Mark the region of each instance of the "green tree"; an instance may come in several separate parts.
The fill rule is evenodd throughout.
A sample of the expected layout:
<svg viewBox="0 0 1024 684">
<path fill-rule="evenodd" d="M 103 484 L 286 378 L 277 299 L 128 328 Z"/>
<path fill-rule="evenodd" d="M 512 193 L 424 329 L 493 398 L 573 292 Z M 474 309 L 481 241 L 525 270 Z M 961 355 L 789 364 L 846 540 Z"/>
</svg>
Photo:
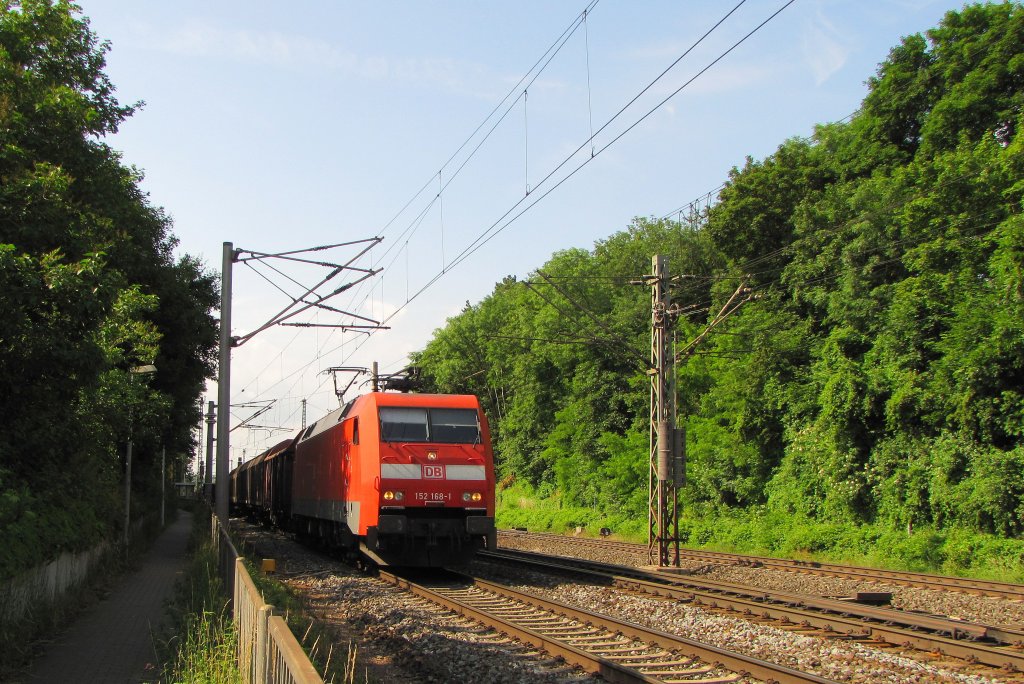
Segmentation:
<svg viewBox="0 0 1024 684">
<path fill-rule="evenodd" d="M 1019 536 L 1024 494 L 1019 473 L 1024 411 L 1024 145 L 1019 132 L 1024 121 L 1024 10 L 1018 2 L 969 6 L 946 15 L 938 28 L 903 38 L 871 78 L 862 108 L 849 121 L 818 126 L 812 139 L 789 139 L 764 160 L 749 159 L 731 172 L 715 206 L 682 224 L 641 218 L 593 247 L 556 254 L 540 269 L 565 291 L 537 282 L 543 298 L 508 280 L 483 302 L 448 323 L 423 354 L 426 367 L 442 375 L 450 363 L 467 375 L 486 367 L 473 391 L 502 397 L 497 444 L 502 471 L 558 494 L 565 503 L 646 515 L 648 379 L 644 367 L 651 315 L 649 290 L 624 284 L 649 271 L 652 254 L 666 255 L 674 274 L 673 301 L 688 309 L 675 330 L 680 343 L 692 339 L 718 310 L 742 280 L 758 296 L 716 330 L 677 372 L 680 414 L 688 427 L 689 475 L 684 498 L 697 514 L 799 517 L 824 526 L 860 524 Z M 580 316 L 566 295 L 590 309 L 592 316 Z M 458 330 L 464 347 L 441 343 Z M 448 358 L 457 347 L 464 358 Z"/>
<path fill-rule="evenodd" d="M 217 292 L 212 276 L 190 256 L 175 260 L 170 221 L 162 210 L 151 206 L 139 187 L 140 173 L 122 164 L 119 154 L 102 141 L 139 107 L 120 105 L 104 72 L 107 44 L 99 42 L 76 6 L 60 0 L 25 0 L 0 6 L 0 310 L 7 322 L 0 334 L 0 383 L 11 389 L 0 397 L 0 409 L 12 426 L 0 439 L 0 479 L 7 494 L 0 501 L 0 530 L 6 536 L 32 541 L 3 559 L 0 576 L 21 569 L 62 549 L 87 547 L 116 530 L 123 447 L 131 422 L 138 447 L 135 487 L 154 489 L 158 482 L 152 460 L 159 444 L 181 457 L 192 447 L 191 427 L 198 417 L 197 395 L 211 371 L 216 328 L 210 313 Z M 131 367 L 155 362 L 160 370 L 154 379 L 132 379 Z"/>
</svg>

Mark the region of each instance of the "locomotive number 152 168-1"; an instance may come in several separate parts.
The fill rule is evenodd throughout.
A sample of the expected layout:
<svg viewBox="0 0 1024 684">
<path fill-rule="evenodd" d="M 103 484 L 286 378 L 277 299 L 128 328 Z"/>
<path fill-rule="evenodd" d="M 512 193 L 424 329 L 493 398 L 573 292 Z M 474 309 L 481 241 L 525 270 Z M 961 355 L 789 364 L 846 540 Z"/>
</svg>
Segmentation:
<svg viewBox="0 0 1024 684">
<path fill-rule="evenodd" d="M 451 500 L 451 494 L 447 492 L 416 492 L 413 498 L 417 501 L 447 501 Z"/>
</svg>

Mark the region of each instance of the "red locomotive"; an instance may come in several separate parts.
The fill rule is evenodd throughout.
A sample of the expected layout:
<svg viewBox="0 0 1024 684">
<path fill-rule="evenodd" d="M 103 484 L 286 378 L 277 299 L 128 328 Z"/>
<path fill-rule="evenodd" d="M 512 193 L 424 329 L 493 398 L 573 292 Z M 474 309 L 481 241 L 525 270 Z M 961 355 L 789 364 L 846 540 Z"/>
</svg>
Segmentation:
<svg viewBox="0 0 1024 684">
<path fill-rule="evenodd" d="M 234 470 L 231 475 L 231 500 L 236 511 L 264 518 L 305 537 L 354 553 L 360 550 L 381 564 L 412 566 L 440 566 L 467 562 L 478 548 L 495 548 L 493 459 L 487 422 L 476 397 L 467 395 L 400 394 L 373 392 L 361 396 L 310 425 L 292 439 L 275 446 Z"/>
</svg>

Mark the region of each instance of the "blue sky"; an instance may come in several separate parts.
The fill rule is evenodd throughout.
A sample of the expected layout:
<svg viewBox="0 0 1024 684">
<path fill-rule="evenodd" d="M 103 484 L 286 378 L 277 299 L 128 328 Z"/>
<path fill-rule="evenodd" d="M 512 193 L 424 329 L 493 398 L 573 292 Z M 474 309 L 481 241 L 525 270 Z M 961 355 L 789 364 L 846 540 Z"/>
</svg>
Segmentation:
<svg viewBox="0 0 1024 684">
<path fill-rule="evenodd" d="M 841 119 L 857 109 L 868 79 L 901 36 L 926 30 L 959 5 L 945 0 L 798 0 L 619 139 L 619 135 L 780 7 L 786 0 L 749 0 L 590 143 L 586 141 L 731 9 L 736 3 L 599 0 L 528 89 L 516 84 L 588 6 L 588 2 L 298 2 L 135 2 L 87 0 L 81 6 L 98 37 L 111 42 L 107 71 L 123 103 L 147 103 L 108 142 L 145 173 L 144 190 L 172 216 L 180 247 L 219 271 L 223 243 L 267 253 L 372 237 L 385 240 L 357 265 L 386 268 L 383 274 L 331 302 L 360 315 L 386 319 L 391 329 L 369 337 L 322 328 L 274 328 L 233 351 L 232 402 L 275 400 L 258 424 L 297 429 L 305 397 L 310 421 L 338 405 L 324 367 L 378 363 L 392 373 L 467 301 L 480 301 L 504 275 L 526 276 L 558 250 L 585 247 L 626 227 L 634 216 L 663 216 L 716 188 L 747 155 L 762 159 L 788 137 L 810 135 L 816 123 Z M 289 302 L 247 267 L 235 266 L 233 335 L 247 334 Z M 232 464 L 283 438 L 284 431 L 240 429 L 232 434 Z M 445 163 L 511 91 L 507 114 L 473 155 Z M 492 226 L 501 232 L 453 266 L 455 258 Z M 501 217 L 527 196 L 533 206 L 507 227 Z M 286 271 L 304 284 L 314 284 L 317 273 Z M 324 324 L 338 321 L 323 313 L 295 319 Z M 586 162 L 567 182 L 540 199 L 553 184 Z M 348 260 L 351 250 L 329 253 L 331 260 Z M 542 180 L 565 159 L 570 161 L 546 183 Z M 411 198 L 410 209 L 392 220 Z"/>
</svg>

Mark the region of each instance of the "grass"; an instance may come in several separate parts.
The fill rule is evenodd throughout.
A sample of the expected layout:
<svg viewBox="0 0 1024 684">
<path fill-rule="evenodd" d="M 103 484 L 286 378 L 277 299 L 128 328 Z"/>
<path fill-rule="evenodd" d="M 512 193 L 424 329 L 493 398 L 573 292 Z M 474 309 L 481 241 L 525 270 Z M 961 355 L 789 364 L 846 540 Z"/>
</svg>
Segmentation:
<svg viewBox="0 0 1024 684">
<path fill-rule="evenodd" d="M 200 509 L 195 512 L 191 544 L 193 552 L 185 573 L 176 585 L 174 598 L 168 610 L 170 625 L 164 639 L 158 639 L 158 652 L 163 662 L 161 681 L 177 684 L 234 684 L 243 682 L 237 666 L 237 635 L 229 610 L 223 583 L 218 575 L 216 554 L 209 536 L 209 515 Z"/>
<path fill-rule="evenodd" d="M 741 511 L 686 508 L 680 516 L 680 534 L 684 546 L 740 553 L 853 564 L 881 568 L 935 573 L 1024 584 L 1024 540 L 1003 538 L 959 528 L 937 529 L 919 526 L 910 533 L 880 525 L 858 525 L 847 522 L 818 521 L 756 507 Z M 543 496 L 519 483 L 498 492 L 496 517 L 499 528 L 525 527 L 530 530 L 570 534 L 579 526 L 585 536 L 597 536 L 602 526 L 611 529 L 615 539 L 647 543 L 648 525 L 647 517 L 563 505 L 557 494 Z"/>
<path fill-rule="evenodd" d="M 207 610 L 199 610 L 180 626 L 181 633 L 174 642 L 177 651 L 172 662 L 165 666 L 162 679 L 177 684 L 240 684 L 243 680 L 238 668 L 236 657 L 237 647 L 237 636 L 231 619 L 224 610 L 215 613 Z"/>
<path fill-rule="evenodd" d="M 646 541 L 647 529 L 647 519 L 640 520 L 628 514 L 605 511 L 598 508 L 564 506 L 557 494 L 549 497 L 540 496 L 527 486 L 518 483 L 506 489 L 499 489 L 497 493 L 496 522 L 499 528 L 525 527 L 533 531 L 545 531 L 562 534 L 574 532 L 578 526 L 586 536 L 597 536 L 601 528 L 607 528 L 613 531 L 615 538 L 630 541 Z"/>
</svg>

